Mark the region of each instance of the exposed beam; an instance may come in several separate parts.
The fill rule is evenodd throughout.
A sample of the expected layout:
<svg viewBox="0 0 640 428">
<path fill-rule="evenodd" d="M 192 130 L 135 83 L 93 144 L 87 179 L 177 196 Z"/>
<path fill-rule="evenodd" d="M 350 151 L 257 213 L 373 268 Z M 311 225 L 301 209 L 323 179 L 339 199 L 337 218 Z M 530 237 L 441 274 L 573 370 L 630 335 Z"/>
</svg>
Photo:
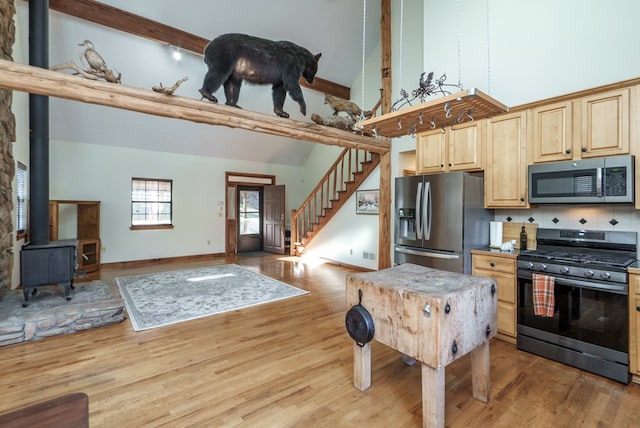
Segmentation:
<svg viewBox="0 0 640 428">
<path fill-rule="evenodd" d="M 173 27 L 122 10 L 93 0 L 49 0 L 50 9 L 78 18 L 155 41 L 175 46 L 201 56 L 209 40 Z M 350 100 L 350 88 L 321 78 L 317 76 L 312 84 L 308 84 L 304 79 L 300 79 L 300 85 L 322 93 L 327 93 L 346 100 Z"/>
<path fill-rule="evenodd" d="M 392 266 L 391 253 L 391 184 L 392 180 L 391 167 L 391 154 L 388 152 L 380 157 L 379 196 L 379 208 L 378 269 L 384 269 Z M 382 90 L 381 99 L 382 113 L 385 114 L 390 111 L 391 101 L 391 0 L 381 0 L 381 20 L 380 24 L 381 28 L 382 58 Z"/>
<path fill-rule="evenodd" d="M 381 5 L 381 46 L 382 56 L 381 60 L 382 98 L 381 102 L 382 114 L 390 113 L 391 109 L 392 79 L 392 59 L 391 12 L 391 0 L 382 0 Z"/>
<path fill-rule="evenodd" d="M 102 105 L 159 116 L 175 118 L 200 123 L 230 127 L 330 145 L 367 150 L 378 153 L 387 153 L 390 148 L 390 140 L 386 138 L 376 138 L 364 136 L 317 124 L 297 121 L 179 96 L 163 94 L 144 89 L 130 87 L 123 85 L 97 81 L 5 60 L 0 60 L 0 86 L 8 89 Z"/>
</svg>

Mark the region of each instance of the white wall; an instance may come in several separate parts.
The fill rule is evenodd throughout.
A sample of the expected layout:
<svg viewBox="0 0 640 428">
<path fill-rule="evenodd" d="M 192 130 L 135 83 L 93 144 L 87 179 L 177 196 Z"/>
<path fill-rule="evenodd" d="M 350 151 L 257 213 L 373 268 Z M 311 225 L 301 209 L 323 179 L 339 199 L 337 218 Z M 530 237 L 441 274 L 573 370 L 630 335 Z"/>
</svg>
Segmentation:
<svg viewBox="0 0 640 428">
<path fill-rule="evenodd" d="M 300 200 L 302 168 L 271 164 L 261 164 L 180 154 L 156 152 L 83 143 L 52 141 L 50 151 L 50 199 L 101 200 L 101 215 L 102 263 L 217 253 L 224 253 L 224 225 L 225 171 L 276 175 L 277 183 L 286 185 L 288 202 L 287 211 Z M 173 230 L 130 230 L 131 220 L 130 193 L 132 177 L 173 179 Z"/>
<path fill-rule="evenodd" d="M 460 34 L 460 75 L 465 88 L 477 87 L 510 107 L 640 76 L 640 56 L 636 55 L 640 41 L 637 19 L 640 14 L 640 2 L 633 0 L 568 0 L 560 1 L 546 0 L 534 1 L 493 0 L 487 1 L 461 0 L 456 1 L 424 0 L 424 68 L 439 73 L 446 72 L 452 81 L 458 81 L 457 30 Z M 542 227 L 640 231 L 639 212 L 629 207 L 591 205 L 552 206 L 523 210 L 495 210 L 495 220 L 522 222 L 531 218 Z M 456 17 L 456 3 L 459 4 L 459 26 L 455 25 Z M 618 222 L 615 226 L 611 224 L 611 219 Z"/>
<path fill-rule="evenodd" d="M 451 82 L 457 82 L 460 75 L 464 88 L 475 87 L 510 106 L 521 104 L 640 76 L 640 57 L 635 55 L 640 38 L 637 21 L 640 11 L 640 2 L 633 0 L 541 0 L 537 1 L 507 0 L 459 0 L 455 1 L 424 0 L 424 68 L 439 73 L 446 72 Z M 460 35 L 460 74 L 458 70 L 457 31 Z M 456 25 L 456 14 L 461 24 Z"/>
</svg>

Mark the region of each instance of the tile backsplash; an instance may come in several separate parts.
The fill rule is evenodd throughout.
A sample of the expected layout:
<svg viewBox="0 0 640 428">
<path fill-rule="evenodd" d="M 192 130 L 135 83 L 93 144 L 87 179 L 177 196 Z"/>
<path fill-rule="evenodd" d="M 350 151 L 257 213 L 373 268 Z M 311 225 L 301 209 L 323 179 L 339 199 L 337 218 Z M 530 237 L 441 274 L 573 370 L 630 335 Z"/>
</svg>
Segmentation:
<svg viewBox="0 0 640 428">
<path fill-rule="evenodd" d="M 517 223 L 529 222 L 536 223 L 541 228 L 604 230 L 635 231 L 640 233 L 640 211 L 629 205 L 546 205 L 526 210 L 494 210 L 494 221 L 509 221 Z"/>
</svg>

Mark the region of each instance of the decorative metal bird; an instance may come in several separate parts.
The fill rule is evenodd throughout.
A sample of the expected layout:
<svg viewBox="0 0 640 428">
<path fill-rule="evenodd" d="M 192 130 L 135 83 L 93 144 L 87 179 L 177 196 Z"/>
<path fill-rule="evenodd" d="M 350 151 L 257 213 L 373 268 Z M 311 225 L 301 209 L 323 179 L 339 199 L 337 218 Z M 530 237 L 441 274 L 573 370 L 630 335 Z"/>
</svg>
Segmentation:
<svg viewBox="0 0 640 428">
<path fill-rule="evenodd" d="M 109 70 L 108 69 L 105 61 L 95 49 L 91 41 L 86 40 L 82 43 L 78 45 L 86 48 L 84 52 L 80 55 L 81 61 L 83 57 L 91 69 L 103 73 Z"/>
</svg>

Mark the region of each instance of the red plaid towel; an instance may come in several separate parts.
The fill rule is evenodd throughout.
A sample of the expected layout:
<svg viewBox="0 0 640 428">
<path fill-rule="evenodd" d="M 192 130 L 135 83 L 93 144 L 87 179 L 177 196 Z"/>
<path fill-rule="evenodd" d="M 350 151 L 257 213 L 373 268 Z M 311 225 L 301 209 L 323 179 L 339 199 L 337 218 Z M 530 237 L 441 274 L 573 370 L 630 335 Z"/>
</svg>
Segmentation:
<svg viewBox="0 0 640 428">
<path fill-rule="evenodd" d="M 534 273 L 532 276 L 533 288 L 533 294 L 534 314 L 543 317 L 553 317 L 555 301 L 554 296 L 554 277 Z"/>
</svg>

